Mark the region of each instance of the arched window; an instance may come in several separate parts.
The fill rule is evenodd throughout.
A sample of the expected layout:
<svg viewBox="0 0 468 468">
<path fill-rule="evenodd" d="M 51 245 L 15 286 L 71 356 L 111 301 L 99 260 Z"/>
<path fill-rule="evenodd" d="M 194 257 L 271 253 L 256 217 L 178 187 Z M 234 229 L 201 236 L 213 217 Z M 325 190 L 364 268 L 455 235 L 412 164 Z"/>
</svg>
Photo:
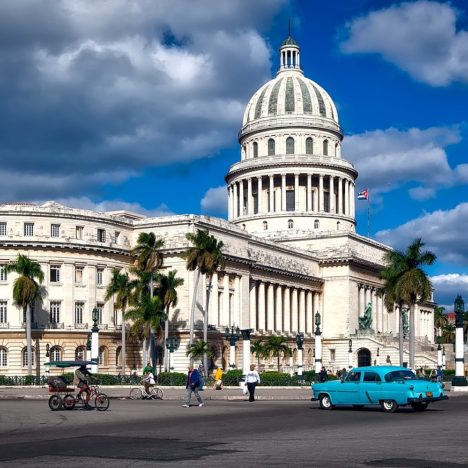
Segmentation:
<svg viewBox="0 0 468 468">
<path fill-rule="evenodd" d="M 120 346 L 116 348 L 115 360 L 116 364 L 117 367 L 121 367 L 121 361 L 122 355 L 121 350 L 122 350 L 121 346 Z"/>
<path fill-rule="evenodd" d="M 106 366 L 108 365 L 107 363 L 108 359 L 107 358 L 108 356 L 107 349 L 105 346 L 101 346 L 99 349 L 99 353 L 98 364 L 102 366 Z"/>
<path fill-rule="evenodd" d="M 52 362 L 61 361 L 62 359 L 62 352 L 61 348 L 57 346 L 53 346 L 50 350 L 50 361 Z"/>
<path fill-rule="evenodd" d="M 22 351 L 22 365 L 23 367 L 27 367 L 28 365 L 28 358 L 27 347 L 24 347 Z M 34 366 L 35 364 L 35 350 L 33 347 L 31 351 L 31 357 L 32 355 L 31 362 L 32 360 L 31 366 Z"/>
<path fill-rule="evenodd" d="M 85 360 L 86 354 L 86 347 L 84 346 L 80 346 L 76 348 L 75 353 L 75 360 Z"/>
<path fill-rule="evenodd" d="M 313 139 L 310 137 L 309 136 L 306 140 L 306 154 L 313 154 Z"/>
<path fill-rule="evenodd" d="M 319 229 L 319 220 L 317 219 L 315 220 L 314 221 L 314 229 Z"/>
<path fill-rule="evenodd" d="M 263 221 L 263 230 L 268 230 L 268 225 L 267 221 Z"/>
<path fill-rule="evenodd" d="M 294 223 L 292 219 L 289 219 L 288 222 L 288 228 L 291 229 L 294 227 Z"/>
<path fill-rule="evenodd" d="M 275 140 L 271 138 L 268 141 L 268 155 L 275 155 Z"/>
<path fill-rule="evenodd" d="M 7 367 L 7 349 L 4 347 L 0 347 L 0 367 Z"/>
<path fill-rule="evenodd" d="M 288 137 L 286 140 L 286 154 L 294 154 L 295 150 L 294 146 L 294 140 L 292 137 Z"/>
<path fill-rule="evenodd" d="M 328 155 L 328 148 L 329 144 L 328 140 L 324 140 L 323 143 L 323 155 Z"/>
<path fill-rule="evenodd" d="M 253 158 L 257 158 L 258 156 L 258 144 L 259 143 L 255 142 L 253 144 Z"/>
</svg>

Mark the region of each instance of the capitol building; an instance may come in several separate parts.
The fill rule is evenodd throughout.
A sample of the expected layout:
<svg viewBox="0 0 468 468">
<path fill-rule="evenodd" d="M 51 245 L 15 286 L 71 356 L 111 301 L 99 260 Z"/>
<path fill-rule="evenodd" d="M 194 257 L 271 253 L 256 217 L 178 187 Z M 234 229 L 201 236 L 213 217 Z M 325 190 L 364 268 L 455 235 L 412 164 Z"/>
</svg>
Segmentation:
<svg viewBox="0 0 468 468">
<path fill-rule="evenodd" d="M 93 324 L 91 313 L 95 307 L 99 312 L 99 372 L 116 374 L 136 370 L 139 374 L 149 355 L 142 343 L 127 342 L 125 363 L 121 362 L 121 313 L 104 297 L 114 268 L 129 269 L 132 261 L 131 252 L 141 232 L 151 232 L 164 241 L 164 269 L 176 271 L 185 282 L 178 290 L 178 304 L 169 314 L 169 336 L 177 336 L 178 346 L 174 353 L 174 371 L 185 371 L 188 363 L 186 353 L 196 272 L 188 271 L 181 255 L 189 245 L 186 234 L 206 229 L 224 244 L 225 268 L 214 274 L 208 312 L 209 340 L 216 349 L 215 364 L 227 368 L 229 364 L 229 344 L 224 335 L 225 328 L 232 326 L 252 330 L 251 339 L 256 340 L 279 334 L 287 339 L 294 353 L 281 361 L 283 370 L 294 372 L 298 364 L 296 335 L 304 336 L 303 366 L 306 371 L 320 358 L 326 368 L 335 370 L 348 366 L 350 357 L 354 365 L 398 363 L 398 310 L 387 310 L 380 292 L 382 285 L 379 275 L 388 246 L 356 233 L 355 208 L 357 171 L 342 152 L 343 133 L 334 101 L 320 85 L 305 77 L 300 63 L 301 51 L 295 40 L 289 37 L 281 44 L 277 76 L 261 87 L 248 102 L 239 134 L 240 160 L 229 168 L 225 177 L 228 195 L 228 220 L 198 215 L 177 215 L 150 218 L 126 211 L 100 212 L 70 208 L 51 201 L 43 204 L 13 203 L 0 205 L 0 375 L 25 375 L 27 371 L 25 320 L 22 309 L 13 304 L 12 292 L 15 274 L 6 272 L 6 265 L 22 253 L 39 263 L 45 275 L 43 302 L 35 306 L 32 315 L 33 368 L 35 374 L 44 375 L 47 349 L 51 360 L 71 360 L 85 356 L 87 339 Z M 426 302 L 416 308 L 416 366 L 433 366 L 437 363 L 434 348 L 434 302 Z M 195 331 L 201 338 L 207 285 L 203 277 L 196 292 Z M 322 347 L 321 356 L 315 356 L 315 317 L 319 313 Z M 241 338 L 236 345 L 235 364 L 242 368 L 242 342 Z M 276 369 L 276 361 L 261 360 L 261 370 Z M 359 319 L 366 311 L 370 316 L 370 324 L 362 330 Z"/>
</svg>

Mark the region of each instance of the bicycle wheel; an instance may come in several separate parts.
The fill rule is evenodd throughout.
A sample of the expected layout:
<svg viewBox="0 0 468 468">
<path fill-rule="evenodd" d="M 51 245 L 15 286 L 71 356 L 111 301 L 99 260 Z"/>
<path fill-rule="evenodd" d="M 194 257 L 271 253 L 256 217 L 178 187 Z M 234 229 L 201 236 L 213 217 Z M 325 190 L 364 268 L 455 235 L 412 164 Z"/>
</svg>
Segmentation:
<svg viewBox="0 0 468 468">
<path fill-rule="evenodd" d="M 62 405 L 62 398 L 58 395 L 52 395 L 49 399 L 48 403 L 51 410 L 54 411 L 61 409 Z"/>
<path fill-rule="evenodd" d="M 164 396 L 164 393 L 161 388 L 157 387 L 153 387 L 150 392 L 152 398 L 158 400 L 162 400 Z"/>
<path fill-rule="evenodd" d="M 142 390 L 139 388 L 134 388 L 130 390 L 129 398 L 133 400 L 140 399 L 142 398 Z"/>
<path fill-rule="evenodd" d="M 95 401 L 95 406 L 98 411 L 105 411 L 109 408 L 110 402 L 108 396 L 102 393 L 99 393 L 96 397 L 94 401 Z"/>
<path fill-rule="evenodd" d="M 74 395 L 68 394 L 64 396 L 63 401 L 63 405 L 66 410 L 73 410 L 75 406 L 76 403 Z"/>
</svg>

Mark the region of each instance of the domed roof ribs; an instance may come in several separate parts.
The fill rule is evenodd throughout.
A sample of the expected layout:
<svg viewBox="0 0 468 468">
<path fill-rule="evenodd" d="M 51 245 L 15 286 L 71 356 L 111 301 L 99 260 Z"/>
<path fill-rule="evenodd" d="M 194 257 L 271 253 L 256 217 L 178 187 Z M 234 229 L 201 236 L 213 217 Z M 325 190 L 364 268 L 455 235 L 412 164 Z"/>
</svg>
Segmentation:
<svg viewBox="0 0 468 468">
<path fill-rule="evenodd" d="M 315 92 L 319 105 L 319 111 L 321 116 L 326 117 L 326 111 L 325 104 L 323 98 L 321 94 L 316 87 L 312 85 L 313 88 Z"/>
<path fill-rule="evenodd" d="M 292 77 L 288 77 L 286 82 L 285 103 L 285 109 L 286 113 L 293 113 L 295 110 L 295 105 L 294 88 L 293 81 Z"/>
<path fill-rule="evenodd" d="M 303 100 L 303 112 L 307 114 L 312 114 L 312 103 L 310 93 L 308 88 L 302 79 L 297 78 L 297 80 L 300 86 Z"/>
<path fill-rule="evenodd" d="M 277 115 L 278 94 L 279 94 L 280 87 L 283 80 L 284 79 L 279 79 L 275 84 L 270 95 L 268 110 L 269 115 Z"/>
<path fill-rule="evenodd" d="M 265 86 L 258 99 L 256 105 L 255 110 L 255 114 L 254 119 L 259 119 L 261 116 L 262 106 L 265 94 L 268 88 L 268 86 Z"/>
</svg>

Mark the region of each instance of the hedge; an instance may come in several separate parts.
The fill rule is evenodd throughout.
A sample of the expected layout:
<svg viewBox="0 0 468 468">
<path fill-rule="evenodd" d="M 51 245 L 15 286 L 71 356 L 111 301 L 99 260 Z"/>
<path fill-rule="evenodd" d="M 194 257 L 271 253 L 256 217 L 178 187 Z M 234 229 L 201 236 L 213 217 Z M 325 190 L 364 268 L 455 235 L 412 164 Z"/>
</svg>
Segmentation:
<svg viewBox="0 0 468 468">
<path fill-rule="evenodd" d="M 185 386 L 187 379 L 187 374 L 183 373 L 175 372 L 161 372 L 157 377 L 157 381 L 158 385 L 165 386 Z"/>
</svg>

